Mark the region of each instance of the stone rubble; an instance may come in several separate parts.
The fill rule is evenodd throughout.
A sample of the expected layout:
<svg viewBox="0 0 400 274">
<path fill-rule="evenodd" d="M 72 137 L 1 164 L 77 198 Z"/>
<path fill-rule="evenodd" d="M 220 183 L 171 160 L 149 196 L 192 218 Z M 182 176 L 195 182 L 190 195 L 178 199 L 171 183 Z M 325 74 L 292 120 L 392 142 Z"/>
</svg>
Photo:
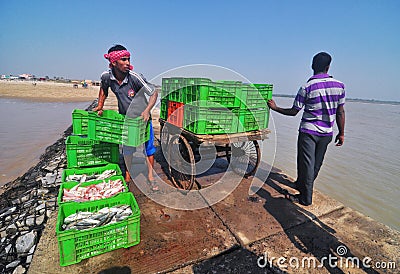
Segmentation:
<svg viewBox="0 0 400 274">
<path fill-rule="evenodd" d="M 12 273 L 13 274 L 21 274 L 26 273 L 27 270 L 22 266 L 20 265 L 16 267 Z"/>
<path fill-rule="evenodd" d="M 35 231 L 31 231 L 30 233 L 24 234 L 17 238 L 15 245 L 16 249 L 19 254 L 28 252 L 35 244 L 36 240 L 36 235 Z"/>
<path fill-rule="evenodd" d="M 55 144 L 46 149 L 46 153 L 42 155 L 41 159 L 38 165 L 32 168 L 23 176 L 7 184 L 1 188 L 1 195 L 0 208 L 3 208 L 0 213 L 0 234 L 1 238 L 0 247 L 0 273 L 26 273 L 32 260 L 35 249 L 48 218 L 57 207 L 57 198 L 59 185 L 61 184 L 61 175 L 64 168 L 66 168 L 65 147 L 65 138 L 72 132 L 69 128 L 64 134 Z"/>
</svg>

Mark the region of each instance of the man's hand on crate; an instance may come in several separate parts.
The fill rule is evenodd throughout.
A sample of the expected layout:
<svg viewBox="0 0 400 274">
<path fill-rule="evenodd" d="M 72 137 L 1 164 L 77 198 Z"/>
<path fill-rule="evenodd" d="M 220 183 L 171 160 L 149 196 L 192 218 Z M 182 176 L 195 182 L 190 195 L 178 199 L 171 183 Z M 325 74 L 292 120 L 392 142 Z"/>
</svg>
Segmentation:
<svg viewBox="0 0 400 274">
<path fill-rule="evenodd" d="M 146 110 L 142 112 L 141 116 L 146 123 L 150 118 L 150 111 Z"/>
<path fill-rule="evenodd" d="M 103 108 L 102 108 L 98 106 L 94 108 L 93 107 L 93 111 L 96 111 L 99 116 L 102 116 L 103 112 Z"/>
</svg>

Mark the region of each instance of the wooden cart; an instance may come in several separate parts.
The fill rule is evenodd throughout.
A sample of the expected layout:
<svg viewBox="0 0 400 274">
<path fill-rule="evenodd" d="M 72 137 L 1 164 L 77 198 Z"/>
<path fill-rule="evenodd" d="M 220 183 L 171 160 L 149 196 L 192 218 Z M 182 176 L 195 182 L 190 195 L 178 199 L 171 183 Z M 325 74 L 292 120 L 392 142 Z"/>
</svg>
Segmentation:
<svg viewBox="0 0 400 274">
<path fill-rule="evenodd" d="M 170 177 L 175 187 L 186 190 L 192 190 L 195 181 L 196 167 L 196 163 L 199 157 L 199 149 L 200 145 L 209 145 L 215 148 L 213 158 L 217 152 L 217 157 L 226 157 L 235 172 L 246 177 L 254 175 L 259 164 L 261 155 L 258 140 L 264 140 L 271 131 L 266 129 L 247 132 L 230 134 L 204 135 L 195 134 L 184 129 L 176 126 L 160 118 L 160 134 L 161 146 L 168 165 L 168 169 Z"/>
</svg>

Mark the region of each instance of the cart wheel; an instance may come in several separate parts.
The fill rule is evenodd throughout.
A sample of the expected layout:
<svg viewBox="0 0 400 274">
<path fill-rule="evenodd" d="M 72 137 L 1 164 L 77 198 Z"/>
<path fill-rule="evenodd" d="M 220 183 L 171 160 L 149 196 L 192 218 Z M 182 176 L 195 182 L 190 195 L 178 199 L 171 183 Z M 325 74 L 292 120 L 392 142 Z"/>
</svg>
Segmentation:
<svg viewBox="0 0 400 274">
<path fill-rule="evenodd" d="M 195 161 L 193 152 L 192 148 L 186 138 L 180 135 L 174 135 L 170 137 L 168 144 L 168 153 L 167 158 L 169 172 L 171 176 L 171 179 L 175 187 L 180 188 L 178 189 L 188 190 L 192 189 L 195 179 Z"/>
<path fill-rule="evenodd" d="M 161 156 L 163 160 L 163 162 L 167 162 L 166 160 L 166 156 L 168 152 L 168 150 L 169 134 L 168 126 L 164 123 L 160 123 L 160 140 Z"/>
<path fill-rule="evenodd" d="M 167 147 L 169 140 L 169 133 L 168 126 L 164 124 L 160 125 L 160 143 L 163 150 L 167 151 Z"/>
<path fill-rule="evenodd" d="M 226 156 L 228 163 L 230 163 L 231 157 L 231 149 L 230 144 L 226 144 L 225 146 L 225 150 Z"/>
<path fill-rule="evenodd" d="M 239 174 L 243 174 L 246 177 L 250 176 L 254 174 L 260 162 L 260 149 L 257 141 L 247 141 L 249 142 L 231 143 L 230 145 L 231 149 L 226 151 L 226 156 L 228 161 L 232 166 L 234 171 Z"/>
</svg>

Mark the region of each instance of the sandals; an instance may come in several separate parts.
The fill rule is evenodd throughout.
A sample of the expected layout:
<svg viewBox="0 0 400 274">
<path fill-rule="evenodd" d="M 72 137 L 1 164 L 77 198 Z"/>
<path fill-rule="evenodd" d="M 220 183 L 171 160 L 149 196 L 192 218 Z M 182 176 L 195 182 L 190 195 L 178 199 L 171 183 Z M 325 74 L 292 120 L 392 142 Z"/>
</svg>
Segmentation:
<svg viewBox="0 0 400 274">
<path fill-rule="evenodd" d="M 286 193 L 285 198 L 289 200 L 293 203 L 296 203 L 301 205 L 308 206 L 312 204 L 307 204 L 301 201 L 300 198 L 300 194 L 295 194 L 297 195 L 291 194 L 287 194 Z"/>
<path fill-rule="evenodd" d="M 296 194 L 296 195 L 288 193 L 288 194 L 285 195 L 285 198 L 294 203 L 298 203 L 301 204 L 299 197 L 299 194 Z"/>
<path fill-rule="evenodd" d="M 285 189 L 281 189 L 279 192 L 284 195 L 285 199 L 287 199 L 292 202 L 295 203 L 300 203 L 299 196 L 299 194 L 293 194 L 289 193 L 289 191 Z"/>
<path fill-rule="evenodd" d="M 151 180 L 147 179 L 147 183 L 152 191 L 159 191 L 159 189 L 157 185 L 156 186 L 156 182 L 155 180 Z"/>
</svg>

